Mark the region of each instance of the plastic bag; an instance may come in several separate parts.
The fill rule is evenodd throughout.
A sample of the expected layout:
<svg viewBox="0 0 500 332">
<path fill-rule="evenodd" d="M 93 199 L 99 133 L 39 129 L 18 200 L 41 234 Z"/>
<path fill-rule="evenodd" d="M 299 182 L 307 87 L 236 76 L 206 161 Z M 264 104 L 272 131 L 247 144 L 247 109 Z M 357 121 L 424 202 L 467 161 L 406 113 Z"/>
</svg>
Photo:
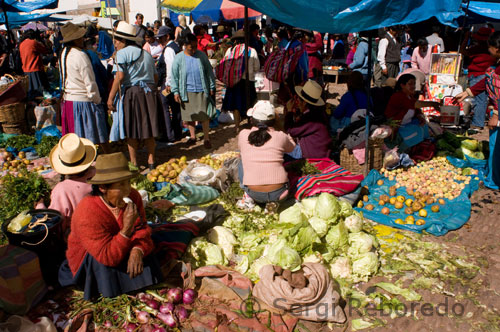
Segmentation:
<svg viewBox="0 0 500 332">
<path fill-rule="evenodd" d="M 227 186 L 226 183 L 228 179 L 228 173 L 226 168 L 223 164 L 220 169 L 216 170 L 209 166 L 195 161 L 191 161 L 188 165 L 179 175 L 177 182 L 182 185 L 188 183 L 195 185 L 211 186 L 224 191 Z"/>
<path fill-rule="evenodd" d="M 234 121 L 234 115 L 231 111 L 227 111 L 225 112 L 221 112 L 221 113 L 218 118 L 218 122 L 221 123 L 227 124 L 235 122 Z"/>
<path fill-rule="evenodd" d="M 35 324 L 29 320 L 21 316 L 13 315 L 4 323 L 0 323 L 0 332 L 58 332 L 53 322 L 49 318 L 45 317 L 41 317 L 39 322 Z"/>
<path fill-rule="evenodd" d="M 52 136 L 60 138 L 62 137 L 62 133 L 61 132 L 57 127 L 56 125 L 51 125 L 46 127 L 45 127 L 35 132 L 35 137 L 38 144 L 40 144 L 41 140 L 43 136 Z"/>
<path fill-rule="evenodd" d="M 400 159 L 400 157 L 397 151 L 398 151 L 398 147 L 396 147 L 391 150 L 387 151 L 384 156 L 383 165 L 383 167 L 387 169 L 391 169 L 398 166 Z"/>
</svg>

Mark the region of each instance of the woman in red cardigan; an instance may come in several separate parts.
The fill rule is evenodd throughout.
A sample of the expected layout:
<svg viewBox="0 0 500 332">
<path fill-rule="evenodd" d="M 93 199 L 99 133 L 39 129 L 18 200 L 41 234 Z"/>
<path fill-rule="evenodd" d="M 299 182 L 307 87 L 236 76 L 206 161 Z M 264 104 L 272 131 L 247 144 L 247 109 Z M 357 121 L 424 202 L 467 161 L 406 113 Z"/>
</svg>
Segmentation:
<svg viewBox="0 0 500 332">
<path fill-rule="evenodd" d="M 106 297 L 113 297 L 158 283 L 162 278 L 159 267 L 152 253 L 154 246 L 151 237 L 152 232 L 145 220 L 145 213 L 140 195 L 136 190 L 131 188 L 130 181 L 136 174 L 129 171 L 127 160 L 122 152 L 98 156 L 95 167 L 96 175 L 88 182 L 92 184 L 92 194 L 84 198 L 77 206 L 72 218 L 72 226 L 68 241 L 67 264 L 63 264 L 59 273 L 59 282 L 64 286 L 75 284 L 84 287 L 84 299 L 89 299 L 99 293 Z"/>
</svg>

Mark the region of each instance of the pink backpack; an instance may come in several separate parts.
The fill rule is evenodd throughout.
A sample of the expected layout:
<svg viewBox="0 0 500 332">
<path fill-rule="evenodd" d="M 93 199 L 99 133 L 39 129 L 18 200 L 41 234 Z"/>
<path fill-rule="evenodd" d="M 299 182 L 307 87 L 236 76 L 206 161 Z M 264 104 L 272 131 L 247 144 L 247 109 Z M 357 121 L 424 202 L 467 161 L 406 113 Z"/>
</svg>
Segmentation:
<svg viewBox="0 0 500 332">
<path fill-rule="evenodd" d="M 280 49 L 275 51 L 270 55 L 265 63 L 264 68 L 265 73 L 267 78 L 271 81 L 282 83 L 286 81 L 295 71 L 299 60 L 305 50 L 301 42 L 300 44 L 293 48 L 290 48 L 290 44 L 289 42 L 285 49 Z"/>
<path fill-rule="evenodd" d="M 245 46 L 244 44 L 239 44 L 232 48 L 231 52 L 222 59 L 219 63 L 216 68 L 216 77 L 228 87 L 233 87 L 242 80 L 245 69 L 245 58 L 244 54 Z M 250 49 L 249 51 L 249 57 L 250 55 Z"/>
</svg>

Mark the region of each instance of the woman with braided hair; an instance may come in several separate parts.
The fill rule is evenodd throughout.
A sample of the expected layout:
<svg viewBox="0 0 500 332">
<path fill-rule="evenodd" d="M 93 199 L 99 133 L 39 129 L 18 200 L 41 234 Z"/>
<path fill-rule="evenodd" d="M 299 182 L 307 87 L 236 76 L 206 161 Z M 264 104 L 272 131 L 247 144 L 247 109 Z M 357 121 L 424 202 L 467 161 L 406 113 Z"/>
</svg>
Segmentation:
<svg viewBox="0 0 500 332">
<path fill-rule="evenodd" d="M 61 29 L 64 47 L 60 56 L 60 68 L 62 84 L 63 97 L 63 101 L 61 105 L 62 127 L 62 134 L 74 133 L 83 138 L 87 138 L 95 144 L 104 144 L 108 142 L 108 131 L 106 123 L 106 112 L 101 102 L 101 98 L 95 78 L 90 58 L 84 51 L 84 37 L 86 30 L 78 27 L 71 23 L 67 23 Z"/>
</svg>

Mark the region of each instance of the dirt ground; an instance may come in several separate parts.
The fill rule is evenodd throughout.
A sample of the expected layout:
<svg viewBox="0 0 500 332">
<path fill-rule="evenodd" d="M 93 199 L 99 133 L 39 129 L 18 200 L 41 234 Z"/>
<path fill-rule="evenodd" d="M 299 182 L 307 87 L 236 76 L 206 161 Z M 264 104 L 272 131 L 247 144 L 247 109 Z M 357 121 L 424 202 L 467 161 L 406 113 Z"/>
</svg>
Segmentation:
<svg viewBox="0 0 500 332">
<path fill-rule="evenodd" d="M 373 329 L 372 331 L 396 331 L 400 332 L 425 331 L 451 331 L 455 332 L 476 331 L 500 331 L 500 228 L 497 224 L 500 220 L 500 192 L 490 190 L 482 187 L 471 196 L 472 207 L 471 218 L 465 226 L 442 237 L 426 236 L 423 240 L 444 243 L 451 248 L 465 248 L 467 254 L 475 256 L 478 262 L 482 262 L 480 272 L 473 282 L 478 286 L 473 290 L 455 284 L 454 296 L 448 296 L 440 294 L 433 294 L 429 291 L 418 291 L 422 296 L 421 305 L 426 302 L 435 304 L 448 303 L 448 313 L 441 315 L 435 314 L 426 317 L 416 308 L 416 315 L 394 319 L 379 317 L 387 322 L 386 326 Z M 186 155 L 188 159 L 198 158 L 210 152 L 220 153 L 237 149 L 236 135 L 234 125 L 222 125 L 210 132 L 213 150 L 209 151 L 204 148 L 202 140 L 192 147 L 187 147 L 181 142 L 170 147 L 160 142 L 157 149 L 158 162 L 163 162 L 172 157 Z M 326 101 L 337 106 L 340 98 L 346 90 L 346 84 L 329 84 Z M 473 137 L 480 140 L 488 140 L 488 135 L 486 129 Z M 463 315 L 453 316 L 452 308 L 455 303 L 459 304 L 455 307 L 457 314 L 463 307 Z M 355 312 L 345 311 L 350 319 L 357 317 Z M 143 165 L 146 163 L 144 150 L 139 160 Z M 346 330 L 346 326 L 333 329 L 340 331 Z M 330 330 L 325 325 L 319 330 Z M 370 284 L 380 280 L 377 276 Z"/>
</svg>

